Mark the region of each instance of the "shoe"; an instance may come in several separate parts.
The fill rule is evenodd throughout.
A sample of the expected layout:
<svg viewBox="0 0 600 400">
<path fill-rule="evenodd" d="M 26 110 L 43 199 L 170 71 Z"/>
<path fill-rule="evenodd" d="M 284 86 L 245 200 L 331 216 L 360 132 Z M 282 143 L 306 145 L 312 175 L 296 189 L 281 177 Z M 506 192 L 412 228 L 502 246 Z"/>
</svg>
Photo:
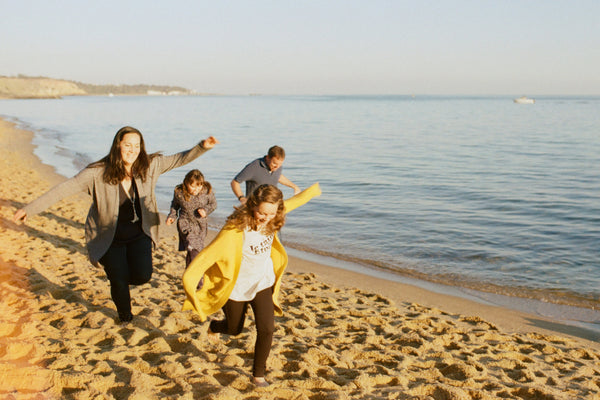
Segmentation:
<svg viewBox="0 0 600 400">
<path fill-rule="evenodd" d="M 266 387 L 270 386 L 270 383 L 266 381 L 263 377 L 255 377 L 254 379 L 253 377 L 253 382 L 256 387 Z"/>
<path fill-rule="evenodd" d="M 130 313 L 128 314 L 119 314 L 119 322 L 123 324 L 123 323 L 127 323 L 132 321 L 133 317 L 134 316 Z"/>
</svg>

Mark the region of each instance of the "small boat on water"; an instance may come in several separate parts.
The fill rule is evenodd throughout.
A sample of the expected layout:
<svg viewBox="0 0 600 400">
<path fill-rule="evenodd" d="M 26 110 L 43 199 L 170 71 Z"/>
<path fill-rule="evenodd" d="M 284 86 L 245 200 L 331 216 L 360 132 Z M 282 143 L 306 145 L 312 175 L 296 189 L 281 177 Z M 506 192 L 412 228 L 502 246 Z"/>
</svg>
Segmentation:
<svg viewBox="0 0 600 400">
<path fill-rule="evenodd" d="M 532 99 L 525 96 L 524 96 L 514 99 L 514 102 L 518 104 L 533 104 L 535 103 L 535 99 Z"/>
</svg>

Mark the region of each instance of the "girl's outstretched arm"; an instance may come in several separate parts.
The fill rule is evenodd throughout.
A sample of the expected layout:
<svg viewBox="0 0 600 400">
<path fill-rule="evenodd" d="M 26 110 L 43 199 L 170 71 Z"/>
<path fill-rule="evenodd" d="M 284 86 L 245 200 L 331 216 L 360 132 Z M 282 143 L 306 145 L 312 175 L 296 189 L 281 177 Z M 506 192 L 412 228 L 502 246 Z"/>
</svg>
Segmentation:
<svg viewBox="0 0 600 400">
<path fill-rule="evenodd" d="M 284 201 L 285 209 L 286 213 L 290 212 L 296 208 L 305 204 L 313 198 L 318 196 L 322 193 L 318 182 L 290 198 Z"/>
</svg>

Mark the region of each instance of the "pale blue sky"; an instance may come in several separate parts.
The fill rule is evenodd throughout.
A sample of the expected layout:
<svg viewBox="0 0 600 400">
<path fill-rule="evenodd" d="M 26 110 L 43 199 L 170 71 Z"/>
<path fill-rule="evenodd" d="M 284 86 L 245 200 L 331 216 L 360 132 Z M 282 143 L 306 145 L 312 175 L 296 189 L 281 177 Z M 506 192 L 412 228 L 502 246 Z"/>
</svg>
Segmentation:
<svg viewBox="0 0 600 400">
<path fill-rule="evenodd" d="M 147 0 L 59 1 L 0 0 L 3 17 L 0 26 L 0 75 L 40 75 L 98 84 L 135 83 L 179 85 L 202 92 L 229 94 L 496 94 L 522 95 L 567 94 L 600 94 L 600 0 L 449 0 L 445 1 L 397 0 L 339 0 L 155 1 Z"/>
</svg>

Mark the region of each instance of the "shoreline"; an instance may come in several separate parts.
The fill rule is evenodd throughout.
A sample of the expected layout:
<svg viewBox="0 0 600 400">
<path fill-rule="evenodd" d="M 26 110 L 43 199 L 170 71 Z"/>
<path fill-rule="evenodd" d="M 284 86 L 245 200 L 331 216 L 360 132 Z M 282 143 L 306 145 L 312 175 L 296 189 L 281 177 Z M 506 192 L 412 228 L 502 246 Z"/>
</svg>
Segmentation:
<svg viewBox="0 0 600 400">
<path fill-rule="evenodd" d="M 311 260 L 326 265 L 358 272 L 386 279 L 410 284 L 439 293 L 443 293 L 474 300 L 485 304 L 490 303 L 526 311 L 528 306 L 533 305 L 546 304 L 569 310 L 570 319 L 574 322 L 582 322 L 595 321 L 598 325 L 593 328 L 600 332 L 600 304 L 597 299 L 579 295 L 577 291 L 556 290 L 501 286 L 486 282 L 471 280 L 453 274 L 432 276 L 413 269 L 397 270 L 384 263 L 370 260 L 353 259 L 347 256 L 316 251 L 296 243 L 291 243 L 287 245 L 302 255 L 298 257 Z M 560 318 L 560 314 L 553 313 L 550 309 L 548 314 L 543 314 L 551 318 Z"/>
<path fill-rule="evenodd" d="M 447 296 L 467 302 L 464 306 L 457 308 L 455 312 L 466 313 L 470 307 L 470 303 L 475 303 L 482 306 L 488 306 L 504 308 L 511 311 L 523 313 L 522 318 L 539 319 L 546 319 L 549 324 L 556 324 L 557 331 L 576 337 L 594 342 L 600 342 L 600 311 L 556 303 L 549 303 L 534 299 L 510 296 L 488 292 L 484 292 L 464 287 L 444 284 L 405 276 L 373 267 L 360 265 L 353 262 L 296 249 L 286 245 L 290 259 L 305 267 L 302 272 L 318 271 L 323 268 L 334 269 L 327 274 L 336 277 L 341 272 L 355 272 L 363 279 L 354 279 L 353 282 L 360 282 L 366 279 L 377 279 L 370 287 L 384 287 L 398 283 L 412 288 L 425 291 L 424 295 L 417 297 L 425 299 L 429 298 L 431 294 L 442 296 Z M 55 184 L 67 178 L 57 173 L 53 166 L 45 164 L 33 153 L 35 147 L 32 143 L 34 133 L 30 131 L 23 131 L 28 133 L 28 151 L 51 182 Z M 582 314 L 588 311 L 594 314 L 596 324 L 588 327 L 578 325 L 589 325 Z M 176 234 L 174 226 L 168 227 L 162 224 L 160 230 L 170 232 L 166 235 Z M 511 329 L 519 329 L 522 323 L 514 324 L 510 320 L 507 325 Z M 443 304 L 455 304 L 454 300 L 447 302 L 440 298 Z M 397 292 L 391 289 L 391 298 L 396 297 Z M 533 309 L 539 311 L 535 313 L 528 313 L 526 309 Z M 213 235 L 219 232 L 209 227 Z M 337 284 L 344 284 L 344 279 L 337 282 Z M 396 300 L 406 301 L 405 296 Z M 207 240 L 213 239 L 209 234 Z M 291 266 L 297 264 L 290 261 Z"/>
<path fill-rule="evenodd" d="M 525 314 L 534 317 L 548 320 L 556 324 L 565 325 L 559 330 L 568 334 L 572 327 L 573 335 L 591 341 L 600 342 L 600 311 L 592 309 L 565 304 L 546 302 L 537 299 L 504 295 L 496 293 L 480 291 L 466 287 L 451 285 L 445 285 L 440 283 L 404 276 L 394 272 L 331 257 L 315 254 L 290 247 L 286 247 L 289 255 L 295 255 L 296 259 L 311 260 L 321 267 L 331 268 L 335 271 L 353 272 L 363 276 L 387 282 L 396 283 L 439 295 L 448 296 L 469 302 L 487 306 L 497 307 Z"/>
<path fill-rule="evenodd" d="M 445 285 L 427 281 L 404 277 L 398 274 L 357 265 L 336 259 L 326 260 L 321 256 L 317 256 L 288 247 L 288 255 L 297 254 L 295 258 L 301 260 L 317 260 L 319 272 L 331 279 L 333 285 L 345 285 L 346 278 L 339 278 L 340 272 L 357 275 L 352 279 L 358 287 L 368 283 L 369 290 L 381 290 L 385 296 L 399 302 L 415 301 L 421 304 L 434 307 L 444 304 L 448 311 L 461 314 L 476 314 L 493 320 L 505 329 L 517 332 L 535 332 L 541 330 L 548 333 L 560 333 L 600 344 L 600 320 L 588 321 L 573 318 L 585 318 L 587 312 L 592 317 L 598 317 L 598 311 L 566 305 L 544 302 L 537 300 L 503 295 L 478 291 L 457 286 Z M 300 272 L 310 272 L 309 268 L 302 268 Z M 512 313 L 508 318 L 502 314 Z M 402 295 L 400 289 L 408 294 Z M 534 313 L 527 310 L 536 310 Z"/>
<path fill-rule="evenodd" d="M 0 265 L 12 278 L 2 278 L 3 309 L 17 309 L 15 316 L 5 316 L 0 341 L 0 355 L 0 369 L 12 381 L 0 384 L 0 394 L 40 394 L 53 398 L 79 398 L 107 392 L 116 399 L 134 396 L 197 398 L 204 389 L 213 398 L 256 398 L 256 391 L 246 384 L 251 363 L 254 328 L 249 322 L 241 336 L 224 339 L 216 350 L 207 345 L 205 328 L 192 314 L 179 311 L 183 300 L 180 280 L 184 259 L 177 250 L 174 227 L 164 235 L 154 255 L 155 273 L 151 283 L 133 290 L 135 319 L 132 326 L 123 327 L 115 323 L 115 313 L 103 272 L 86 265 L 82 228 L 89 201 L 83 197 L 66 199 L 20 226 L 11 222 L 13 211 L 63 179 L 33 154 L 32 133 L 15 128 L 15 124 L 0 119 L 0 151 L 2 155 L 2 235 Z M 267 389 L 262 398 L 283 398 L 293 393 L 303 399 L 323 393 L 342 392 L 353 398 L 389 398 L 395 392 L 413 396 L 445 393 L 453 398 L 484 393 L 492 398 L 501 394 L 543 395 L 564 398 L 600 395 L 600 381 L 592 376 L 600 374 L 600 334 L 541 316 L 434 291 L 304 259 L 289 248 L 290 258 L 283 289 L 284 317 L 276 317 L 276 339 L 269 362 L 270 375 L 278 382 Z M 25 333 L 24 324 L 36 325 Z"/>
<path fill-rule="evenodd" d="M 560 296 L 556 296 L 557 291 L 552 292 L 548 289 L 542 289 L 507 287 L 491 285 L 487 282 L 472 281 L 468 283 L 452 276 L 447 279 L 443 276 L 431 276 L 410 270 L 396 271 L 372 260 L 353 259 L 345 256 L 314 251 L 296 243 L 287 243 L 286 247 L 296 252 L 299 258 L 316 261 L 316 263 L 345 270 L 355 271 L 367 275 L 412 285 L 434 292 L 463 298 L 484 304 L 500 306 L 527 313 L 531 309 L 536 310 L 533 314 L 590 331 L 589 335 L 593 340 L 600 341 L 600 309 L 595 302 L 587 297 L 576 297 L 576 291 L 570 292 L 561 292 Z M 19 129 L 28 130 L 32 128 L 22 121 L 15 118 L 5 117 L 6 122 L 15 123 Z M 67 177 L 55 171 L 53 166 L 45 164 L 40 161 L 46 168 L 50 168 L 60 180 Z M 217 230 L 217 222 L 213 223 L 208 230 Z M 165 212 L 164 205 L 160 212 Z M 487 285 L 483 290 L 480 285 Z"/>
<path fill-rule="evenodd" d="M 309 230 L 306 222 L 296 226 L 289 224 L 287 240 L 289 245 L 308 252 L 337 258 L 376 269 L 389 270 L 404 277 L 487 292 L 585 308 L 600 310 L 600 301 L 595 283 L 600 281 L 593 248 L 586 245 L 594 236 L 593 205 L 582 200 L 578 230 L 569 231 L 569 207 L 558 213 L 546 212 L 543 207 L 519 211 L 517 216 L 523 236 L 517 243 L 508 223 L 502 222 L 502 215 L 514 212 L 501 188 L 493 189 L 494 195 L 482 203 L 486 211 L 464 211 L 479 214 L 477 219 L 454 220 L 461 214 L 452 211 L 453 204 L 477 202 L 481 193 L 475 188 L 452 194 L 453 189 L 440 196 L 435 186 L 416 184 L 410 193 L 428 196 L 435 202 L 435 214 L 422 209 L 423 202 L 410 200 L 399 208 L 390 202 L 395 196 L 375 195 L 392 189 L 397 196 L 409 182 L 394 180 L 388 188 L 377 186 L 371 207 L 383 212 L 363 220 L 354 218 L 339 219 L 336 209 L 339 200 L 350 199 L 352 206 L 363 210 L 365 203 L 354 201 L 349 185 L 343 184 L 343 197 L 337 198 L 333 190 L 338 179 L 347 180 L 341 176 L 324 183 L 324 197 L 319 200 L 318 213 L 307 212 L 304 216 L 312 220 Z M 47 128 L 40 118 L 49 107 L 60 113 L 74 107 L 93 108 L 98 100 L 105 109 L 113 109 L 112 101 L 99 99 L 90 103 L 84 99 L 73 99 L 61 107 L 58 102 L 7 102 L 8 114 L 22 116 L 21 127 L 35 131 L 34 143 L 39 145 L 35 152 L 47 164 L 56 166 L 58 172 L 67 177 L 73 176 L 84 165 L 101 157 L 96 146 L 78 145 L 78 129 L 61 129 L 56 120 L 49 115 Z M 229 147 L 227 151 L 207 156 L 228 159 L 222 168 L 219 161 L 200 161 L 197 165 L 216 185 L 219 207 L 214 214 L 217 230 L 235 203 L 229 188 L 231 165 L 239 165 L 238 149 Z M 161 177 L 156 188 L 161 212 L 168 212 L 173 187 L 182 179 L 183 169 Z M 327 244 L 334 231 L 330 226 L 337 221 L 347 228 L 361 223 L 367 226 L 364 239 L 357 241 L 352 228 L 335 233 L 334 247 Z M 160 119 L 153 122 L 159 138 L 154 148 L 168 150 L 170 146 Z M 337 163 L 326 162 L 321 168 L 324 180 L 344 170 Z M 155 107 L 194 107 L 192 99 L 174 103 L 156 100 L 149 103 Z M 181 142 L 195 140 L 192 127 L 202 121 L 182 125 Z M 236 100 L 200 102 L 219 108 L 227 104 L 250 100 Z M 417 213 L 422 220 L 415 224 L 406 223 L 411 213 Z M 123 101 L 117 106 L 132 107 L 131 112 L 135 113 L 137 102 Z M 309 182 L 302 168 L 294 172 L 303 183 Z M 279 99 L 274 104 L 294 104 L 302 107 L 305 100 L 290 102 Z M 546 218 L 550 218 L 559 229 L 544 229 Z M 551 202 L 554 197 L 562 195 L 558 189 L 543 196 Z M 378 218 L 387 214 L 390 219 L 402 218 L 395 225 Z M 577 196 L 583 199 L 591 193 L 583 186 Z M 444 217 L 436 228 L 435 217 L 439 211 Z M 468 108 L 482 106 L 484 102 L 468 102 Z M 107 138 L 102 127 L 94 134 Z M 539 228 L 547 237 L 547 241 L 538 237 Z M 104 115 L 102 123 L 105 127 L 111 118 Z M 496 100 L 490 103 L 495 111 L 500 102 Z M 304 144 L 291 142 L 300 149 Z M 386 166 L 394 171 L 394 162 Z M 452 103 L 461 103 L 460 99 L 453 99 Z M 315 234 L 323 240 L 314 241 Z M 83 137 L 90 138 L 89 130 Z M 293 163 L 301 165 L 302 160 Z"/>
</svg>

